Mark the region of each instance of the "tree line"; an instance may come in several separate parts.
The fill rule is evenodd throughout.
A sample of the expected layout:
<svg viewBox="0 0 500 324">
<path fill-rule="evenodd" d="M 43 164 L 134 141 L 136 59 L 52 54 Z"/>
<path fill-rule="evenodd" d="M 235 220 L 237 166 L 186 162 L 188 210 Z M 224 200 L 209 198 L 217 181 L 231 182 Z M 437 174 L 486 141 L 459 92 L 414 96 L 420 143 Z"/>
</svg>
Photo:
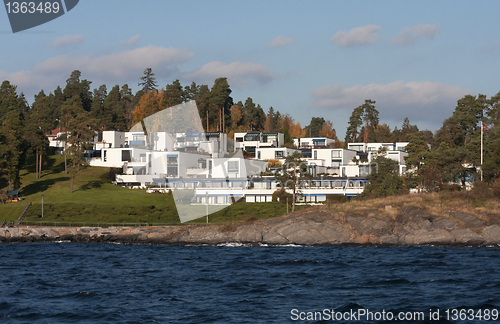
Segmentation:
<svg viewBox="0 0 500 324">
<path fill-rule="evenodd" d="M 281 132 L 285 134 L 285 145 L 292 146 L 293 138 L 308 137 L 327 137 L 335 139 L 334 147 L 346 147 L 348 142 L 384 142 L 407 141 L 411 143 L 407 146 L 408 153 L 407 166 L 416 170 L 405 180 L 407 185 L 414 185 L 429 178 L 447 181 L 458 177 L 464 181 L 470 165 L 479 165 L 480 121 L 489 126 L 484 135 L 485 158 L 482 166 L 485 178 L 491 181 L 500 171 L 500 146 L 498 125 L 500 121 L 500 93 L 492 97 L 468 95 L 458 100 L 454 113 L 435 134 L 428 130 L 421 131 L 406 118 L 399 130 L 396 126 L 393 130 L 386 124 L 380 124 L 375 101 L 367 100 L 353 111 L 349 120 L 344 141 L 339 140 L 331 122 L 321 117 L 312 117 L 309 125 L 303 127 L 289 115 L 269 107 L 266 114 L 263 108 L 250 97 L 236 102 L 231 96 L 232 91 L 226 77 L 217 78 L 212 87 L 194 82 L 184 87 L 178 79 L 160 89 L 151 68 L 146 68 L 138 83 L 140 89 L 134 93 L 128 85 L 116 85 L 109 90 L 105 84 L 91 90 L 91 81 L 82 78 L 80 71 L 76 70 L 71 73 L 64 87 L 58 86 L 48 94 L 42 89 L 35 97 L 33 104 L 29 105 L 23 93 L 17 93 L 17 87 L 6 80 L 0 86 L 0 114 L 2 118 L 0 129 L 0 179 L 8 183 L 9 189 L 20 188 L 20 170 L 25 164 L 28 156 L 34 156 L 36 178 L 40 177 L 48 149 L 47 133 L 58 127 L 67 134 L 62 140 L 65 144 L 65 172 L 72 176 L 86 164 L 82 158 L 88 141 L 94 136 L 94 131 L 114 130 L 126 131 L 142 119 L 163 109 L 192 100 L 196 101 L 202 123 L 206 132 L 226 132 L 231 139 L 234 133 L 250 131 Z M 432 144 L 430 150 L 426 143 Z"/>
<path fill-rule="evenodd" d="M 226 132 L 230 138 L 238 131 L 247 131 L 284 132 L 287 145 L 291 146 L 295 137 L 312 136 L 324 136 L 336 138 L 336 133 L 330 122 L 318 117 L 313 117 L 310 125 L 304 128 L 288 114 L 283 114 L 270 107 L 267 113 L 249 97 L 243 102 L 239 100 L 236 104 L 231 96 L 232 91 L 226 77 L 215 79 L 213 86 L 193 84 L 183 87 L 178 79 L 159 89 L 152 68 L 146 68 L 138 84 L 140 88 L 135 94 L 128 85 L 116 85 L 109 90 L 104 84 L 92 90 L 91 86 L 92 82 L 83 78 L 79 70 L 72 71 L 63 89 L 60 85 L 47 94 L 43 89 L 35 96 L 33 102 L 30 106 L 23 93 L 17 93 L 17 87 L 5 79 L 0 88 L 0 114 L 2 121 L 0 128 L 0 188 L 8 186 L 9 190 L 20 188 L 20 171 L 26 164 L 28 157 L 32 157 L 35 162 L 35 177 L 39 178 L 46 163 L 44 156 L 50 151 L 47 136 L 54 129 L 60 130 L 63 134 L 59 139 L 64 143 L 65 173 L 71 175 L 72 184 L 76 173 L 85 166 L 84 153 L 96 131 L 114 130 L 119 131 L 126 131 L 142 119 L 163 109 L 192 100 L 196 100 L 201 120 L 206 132 Z"/>
<path fill-rule="evenodd" d="M 410 142 L 406 147 L 408 154 L 405 160 L 406 166 L 406 173 L 403 177 L 399 176 L 397 163 L 384 158 L 382 153 L 376 160 L 379 170 L 378 174 L 370 175 L 371 184 L 364 191 L 375 196 L 385 196 L 404 192 L 411 188 L 420 188 L 422 184 L 427 191 L 438 191 L 443 184 L 451 182 L 460 183 L 464 188 L 467 181 L 474 181 L 483 180 L 488 182 L 497 181 L 500 175 L 500 92 L 489 98 L 484 94 L 472 95 L 466 95 L 458 100 L 456 107 L 451 116 L 443 121 L 442 127 L 434 133 L 428 130 L 421 131 L 416 125 L 412 125 L 406 117 L 400 130 L 396 126 L 392 131 L 388 125 L 379 123 L 378 112 L 375 106 L 376 101 L 366 100 L 364 104 L 354 109 L 350 117 L 346 133 L 345 143 L 354 142 Z M 481 129 L 483 133 L 483 160 L 481 165 Z"/>
</svg>

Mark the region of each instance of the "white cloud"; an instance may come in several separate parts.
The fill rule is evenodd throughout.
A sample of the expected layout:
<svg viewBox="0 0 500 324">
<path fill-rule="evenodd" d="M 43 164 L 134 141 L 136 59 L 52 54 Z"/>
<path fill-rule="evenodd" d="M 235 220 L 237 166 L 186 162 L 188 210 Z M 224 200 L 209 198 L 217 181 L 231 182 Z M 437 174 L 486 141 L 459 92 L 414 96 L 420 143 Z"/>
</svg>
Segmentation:
<svg viewBox="0 0 500 324">
<path fill-rule="evenodd" d="M 342 47 L 350 47 L 376 42 L 378 38 L 377 32 L 382 28 L 376 25 L 368 25 L 354 28 L 348 31 L 340 31 L 336 33 L 332 36 L 331 41 Z"/>
<path fill-rule="evenodd" d="M 63 35 L 65 36 L 56 37 L 50 45 L 53 47 L 67 46 L 75 44 L 81 43 L 85 40 L 84 39 L 83 35 Z"/>
<path fill-rule="evenodd" d="M 396 45 L 412 45 L 420 38 L 426 37 L 432 39 L 441 32 L 441 31 L 438 25 L 425 24 L 427 25 L 405 26 L 398 34 L 391 39 L 391 44 Z"/>
<path fill-rule="evenodd" d="M 282 47 L 291 44 L 295 41 L 295 38 L 289 38 L 282 36 L 278 36 L 271 41 L 267 43 L 268 46 L 273 47 Z"/>
<path fill-rule="evenodd" d="M 38 64 L 31 70 L 10 73 L 0 70 L 0 80 L 8 80 L 13 84 L 18 86 L 18 90 L 31 95 L 37 93 L 42 89 L 47 93 L 53 91 L 58 85 L 65 87 L 65 81 L 73 70 L 81 70 L 82 78 L 93 81 L 92 87 L 103 83 L 118 84 L 129 83 L 132 87 L 136 85 L 146 68 L 151 67 L 158 80 L 169 78 L 178 73 L 178 66 L 196 55 L 186 48 L 180 49 L 151 46 L 115 53 L 100 57 L 65 55 L 50 58 Z"/>
<path fill-rule="evenodd" d="M 182 75 L 182 78 L 190 81 L 195 80 L 200 83 L 211 83 L 217 78 L 226 76 L 231 87 L 239 88 L 243 88 L 252 83 L 264 84 L 278 77 L 277 75 L 269 71 L 267 67 L 260 63 L 248 62 L 250 63 L 234 62 L 227 64 L 218 61 L 214 61 L 206 64 L 199 69 Z"/>
<path fill-rule="evenodd" d="M 318 107 L 340 111 L 351 111 L 356 107 L 364 103 L 365 99 L 370 99 L 376 101 L 376 106 L 381 120 L 396 122 L 397 127 L 407 116 L 413 124 L 421 124 L 427 127 L 439 128 L 443 120 L 451 115 L 456 106 L 456 102 L 466 94 L 470 94 L 470 90 L 447 84 L 435 82 L 407 82 L 398 81 L 390 84 L 370 84 L 365 86 L 359 85 L 348 87 L 338 84 L 321 87 L 315 90 L 312 94 L 314 100 L 313 104 Z"/>
<path fill-rule="evenodd" d="M 143 36 L 140 34 L 138 34 L 123 42 L 122 44 L 126 46 L 132 46 L 136 45 L 141 38 Z"/>
</svg>

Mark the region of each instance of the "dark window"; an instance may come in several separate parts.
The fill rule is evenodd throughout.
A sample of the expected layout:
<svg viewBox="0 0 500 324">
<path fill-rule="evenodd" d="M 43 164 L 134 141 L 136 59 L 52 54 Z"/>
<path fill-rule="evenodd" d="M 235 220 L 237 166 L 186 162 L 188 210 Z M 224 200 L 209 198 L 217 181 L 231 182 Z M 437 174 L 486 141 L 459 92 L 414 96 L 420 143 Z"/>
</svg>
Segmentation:
<svg viewBox="0 0 500 324">
<path fill-rule="evenodd" d="M 122 150 L 122 161 L 132 162 L 131 157 L 131 151 L 129 150 Z"/>
</svg>

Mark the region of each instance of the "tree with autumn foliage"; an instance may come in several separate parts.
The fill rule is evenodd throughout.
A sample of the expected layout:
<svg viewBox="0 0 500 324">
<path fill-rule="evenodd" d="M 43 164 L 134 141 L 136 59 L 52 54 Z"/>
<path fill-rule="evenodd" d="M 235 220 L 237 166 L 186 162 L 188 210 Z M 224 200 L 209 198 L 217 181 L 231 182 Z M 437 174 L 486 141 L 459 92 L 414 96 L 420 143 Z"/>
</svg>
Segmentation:
<svg viewBox="0 0 500 324">
<path fill-rule="evenodd" d="M 318 133 L 318 136 L 323 137 L 332 138 L 330 139 L 338 140 L 337 137 L 335 129 L 334 130 L 332 122 L 327 120 L 323 123 L 322 127 Z"/>
<path fill-rule="evenodd" d="M 147 92 L 140 98 L 139 105 L 135 107 L 132 113 L 132 124 L 136 124 L 147 117 L 161 110 L 162 110 L 162 103 L 163 97 L 162 93 L 156 90 L 152 90 Z"/>
</svg>

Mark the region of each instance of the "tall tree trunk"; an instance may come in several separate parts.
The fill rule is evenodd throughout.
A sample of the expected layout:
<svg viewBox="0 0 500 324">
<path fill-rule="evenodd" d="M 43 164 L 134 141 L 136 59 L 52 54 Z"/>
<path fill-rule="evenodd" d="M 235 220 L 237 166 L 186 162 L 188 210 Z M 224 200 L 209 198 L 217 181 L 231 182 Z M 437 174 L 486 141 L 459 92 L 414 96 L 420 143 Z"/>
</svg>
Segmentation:
<svg viewBox="0 0 500 324">
<path fill-rule="evenodd" d="M 67 160 L 66 145 L 66 141 L 64 144 L 64 158 L 65 170 L 65 174 L 68 174 L 67 169 Z"/>
<path fill-rule="evenodd" d="M 39 178 L 41 178 L 42 168 L 42 160 L 43 150 L 40 151 L 39 162 Z"/>
<path fill-rule="evenodd" d="M 36 170 L 35 177 L 37 179 L 39 179 L 38 170 L 39 170 L 38 163 L 38 156 L 39 152 L 37 148 L 36 152 L 35 163 Z"/>
<path fill-rule="evenodd" d="M 74 179 L 74 174 L 72 174 L 71 177 L 71 184 L 70 193 L 73 193 L 73 189 Z"/>
</svg>

